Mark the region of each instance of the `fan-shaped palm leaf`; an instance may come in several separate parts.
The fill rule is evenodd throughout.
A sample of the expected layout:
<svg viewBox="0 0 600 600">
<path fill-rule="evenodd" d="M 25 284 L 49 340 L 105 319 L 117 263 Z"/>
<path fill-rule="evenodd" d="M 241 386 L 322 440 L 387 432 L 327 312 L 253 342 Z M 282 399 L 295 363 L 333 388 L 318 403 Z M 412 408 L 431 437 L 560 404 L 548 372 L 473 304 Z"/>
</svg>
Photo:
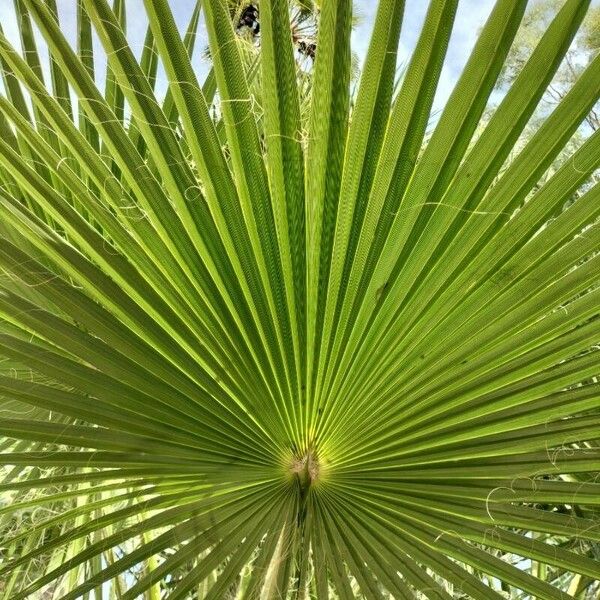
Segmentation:
<svg viewBox="0 0 600 600">
<path fill-rule="evenodd" d="M 17 0 L 24 55 L 0 36 L 4 91 L 0 98 L 0 261 L 1 449 L 5 475 L 0 487 L 0 589 L 6 598 L 81 597 L 160 598 L 403 598 L 592 597 L 598 591 L 600 420 L 598 409 L 598 268 L 600 187 L 577 194 L 600 164 L 600 137 L 597 132 L 553 174 L 538 185 L 600 95 L 600 57 L 595 60 L 519 154 L 506 161 L 551 80 L 588 8 L 589 0 L 567 0 L 482 132 L 477 128 L 525 9 L 526 0 L 498 0 L 430 137 L 426 132 L 458 0 L 431 0 L 425 24 L 397 94 L 393 94 L 403 0 L 381 0 L 357 95 L 351 98 L 351 0 L 321 2 L 309 118 L 305 120 L 286 0 L 260 0 L 260 70 L 244 58 L 226 0 L 202 2 L 214 69 L 202 84 L 189 61 L 200 12 L 199 4 L 182 41 L 167 0 L 144 0 L 150 25 L 140 60 L 131 51 L 124 30 L 126 2 L 78 1 L 78 47 L 74 50 L 61 32 L 54 0 Z M 94 80 L 93 29 L 109 60 L 104 92 Z M 38 57 L 33 22 L 50 48 L 50 71 Z M 167 97 L 155 88 L 159 61 L 169 78 Z"/>
</svg>

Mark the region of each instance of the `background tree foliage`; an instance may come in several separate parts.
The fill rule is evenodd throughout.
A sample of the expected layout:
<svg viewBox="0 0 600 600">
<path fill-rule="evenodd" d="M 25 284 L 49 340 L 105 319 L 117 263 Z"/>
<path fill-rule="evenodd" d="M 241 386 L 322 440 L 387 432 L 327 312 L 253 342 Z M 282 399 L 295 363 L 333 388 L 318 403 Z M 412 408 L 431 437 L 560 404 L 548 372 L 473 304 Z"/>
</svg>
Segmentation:
<svg viewBox="0 0 600 600">
<path fill-rule="evenodd" d="M 600 6 L 593 6 L 589 10 L 571 46 L 565 55 L 564 59 L 547 90 L 540 111 L 548 112 L 559 103 L 584 70 L 600 51 Z M 500 90 L 505 89 L 513 82 L 520 72 L 556 13 L 563 4 L 563 0 L 533 0 L 529 5 L 512 47 L 499 77 L 497 85 Z M 596 131 L 600 126 L 600 115 L 597 104 L 586 117 L 586 123 L 591 130 Z"/>
</svg>

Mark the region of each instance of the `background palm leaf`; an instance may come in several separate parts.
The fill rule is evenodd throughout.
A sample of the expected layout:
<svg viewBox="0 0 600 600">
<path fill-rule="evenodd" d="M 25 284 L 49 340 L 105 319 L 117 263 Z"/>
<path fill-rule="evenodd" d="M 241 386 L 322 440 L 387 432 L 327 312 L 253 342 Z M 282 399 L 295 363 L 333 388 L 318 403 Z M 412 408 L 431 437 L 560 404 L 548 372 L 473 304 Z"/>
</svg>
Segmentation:
<svg viewBox="0 0 600 600">
<path fill-rule="evenodd" d="M 3 93 L 0 97 L 0 385 L 2 476 L 0 493 L 0 591 L 6 599 L 35 598 L 298 598 L 596 598 L 600 576 L 598 358 L 598 268 L 600 193 L 589 181 L 600 163 L 598 131 L 556 169 L 556 160 L 600 97 L 600 57 L 594 58 L 525 145 L 519 140 L 584 19 L 590 0 L 566 0 L 498 106 L 482 119 L 526 8 L 526 0 L 498 0 L 442 113 L 433 124 L 430 117 L 458 0 L 431 0 L 423 31 L 396 92 L 396 56 L 404 1 L 381 0 L 357 92 L 352 93 L 351 0 L 315 2 L 260 1 L 260 48 L 237 32 L 240 6 L 217 0 L 196 3 L 186 34 L 181 36 L 167 0 L 145 0 L 149 26 L 139 59 L 127 43 L 125 1 L 78 0 L 76 49 L 61 31 L 55 0 L 14 0 L 23 52 L 0 35 Z M 309 15 L 319 27 L 313 66 L 298 61 L 294 20 Z M 201 17 L 209 34 L 211 70 L 202 82 L 190 62 Z M 48 69 L 38 53 L 39 31 L 49 51 Z M 109 65 L 100 76 L 96 35 Z M 159 65 L 169 80 L 166 92 L 156 85 Z"/>
</svg>

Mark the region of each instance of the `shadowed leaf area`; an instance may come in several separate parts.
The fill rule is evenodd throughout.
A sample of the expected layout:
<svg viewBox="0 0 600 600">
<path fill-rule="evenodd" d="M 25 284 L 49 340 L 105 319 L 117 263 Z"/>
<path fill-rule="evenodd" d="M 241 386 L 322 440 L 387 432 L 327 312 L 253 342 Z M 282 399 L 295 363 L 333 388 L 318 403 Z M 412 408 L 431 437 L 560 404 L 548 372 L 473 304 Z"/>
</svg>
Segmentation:
<svg viewBox="0 0 600 600">
<path fill-rule="evenodd" d="M 380 0 L 360 73 L 349 41 L 356 21 L 351 0 L 188 1 L 189 26 L 181 32 L 172 0 L 144 0 L 145 13 L 132 13 L 126 0 L 76 0 L 76 35 L 58 19 L 68 0 L 17 0 L 1 3 L 0 178 L 0 597 L 7 600 L 184 600 L 596 599 L 600 593 L 600 362 L 599 358 L 600 134 L 596 129 L 600 80 L 594 21 L 585 20 L 591 0 L 553 1 L 526 52 L 514 54 L 521 22 L 532 23 L 526 0 L 497 0 L 442 112 L 431 112 L 455 20 L 458 0 L 431 0 L 415 50 L 403 65 L 397 64 L 404 0 Z M 576 67 L 542 106 L 567 57 Z M 148 27 L 143 47 L 133 47 L 126 27 Z M 572 43 L 583 30 L 589 53 L 577 60 Z"/>
</svg>

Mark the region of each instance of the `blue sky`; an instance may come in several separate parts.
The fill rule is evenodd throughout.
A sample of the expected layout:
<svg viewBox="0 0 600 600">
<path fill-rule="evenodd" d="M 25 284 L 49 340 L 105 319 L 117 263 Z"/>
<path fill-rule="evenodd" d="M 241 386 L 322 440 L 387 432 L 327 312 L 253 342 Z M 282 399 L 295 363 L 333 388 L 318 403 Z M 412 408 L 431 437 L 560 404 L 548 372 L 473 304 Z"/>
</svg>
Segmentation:
<svg viewBox="0 0 600 600">
<path fill-rule="evenodd" d="M 459 6 L 434 106 L 434 111 L 443 106 L 467 60 L 481 27 L 489 15 L 494 4 L 494 0 L 459 0 Z M 404 63 L 408 60 L 417 40 L 429 3 L 425 0 L 406 0 L 406 4 L 399 51 L 399 60 Z M 363 57 L 367 48 L 377 6 L 376 0 L 355 0 L 355 12 L 361 19 L 353 34 L 353 48 L 359 57 Z M 147 23 L 143 6 L 143 0 L 125 0 L 128 14 L 128 37 L 131 45 L 138 55 L 142 49 Z M 76 25 L 76 0 L 57 0 L 62 27 L 74 44 Z M 11 0 L 0 0 L 0 22 L 7 36 L 19 46 Z M 186 28 L 195 0 L 171 0 L 175 18 L 181 30 Z M 202 75 L 208 69 L 197 51 L 194 64 L 202 80 Z M 205 29 L 201 20 L 199 31 L 199 47 L 205 46 L 207 42 Z M 164 73 L 159 73 L 159 87 L 165 87 Z M 104 65 L 99 60 L 98 69 L 99 74 L 104 71 Z M 594 5 L 600 4 L 600 0 L 593 0 Z"/>
<path fill-rule="evenodd" d="M 438 90 L 434 104 L 434 111 L 443 106 L 464 66 L 477 38 L 478 32 L 485 22 L 495 4 L 494 0 L 460 0 L 447 55 L 441 75 Z M 426 13 L 429 2 L 422 0 L 407 0 L 402 27 L 399 54 L 399 62 L 407 62 L 416 44 Z M 371 0 L 355 0 L 355 11 L 361 18 L 361 23 L 356 29 L 353 36 L 353 47 L 358 54 L 362 55 L 366 52 L 378 2 Z"/>
<path fill-rule="evenodd" d="M 479 29 L 491 11 L 495 0 L 460 0 L 458 12 L 445 66 L 442 73 L 438 98 L 441 102 L 447 97 L 474 43 Z M 425 16 L 428 3 L 424 0 L 407 0 L 402 30 L 400 49 L 400 61 L 406 61 L 414 47 Z M 360 22 L 353 34 L 353 48 L 361 58 L 366 53 L 377 4 L 376 0 L 355 0 L 355 11 L 360 17 Z M 126 0 L 128 19 L 128 35 L 130 42 L 136 53 L 140 52 L 143 44 L 147 22 L 144 15 L 143 0 Z M 76 26 L 75 0 L 57 0 L 62 28 L 74 42 Z M 0 0 L 0 21 L 7 35 L 18 44 L 12 6 L 10 0 Z M 172 0 L 171 5 L 180 29 L 184 30 L 188 22 L 195 0 Z M 201 46 L 206 41 L 206 33 L 201 21 L 199 32 Z M 198 56 L 194 62 L 199 71 L 206 70 Z"/>
</svg>

